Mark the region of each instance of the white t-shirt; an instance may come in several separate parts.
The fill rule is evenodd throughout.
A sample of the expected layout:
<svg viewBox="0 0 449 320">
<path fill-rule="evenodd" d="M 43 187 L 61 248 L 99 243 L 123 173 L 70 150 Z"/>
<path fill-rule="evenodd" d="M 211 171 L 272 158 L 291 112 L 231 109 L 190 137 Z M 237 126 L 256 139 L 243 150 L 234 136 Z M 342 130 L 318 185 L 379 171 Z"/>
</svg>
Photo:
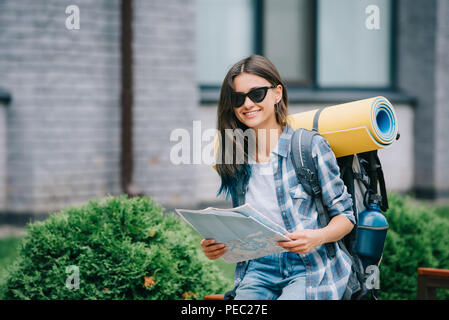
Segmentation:
<svg viewBox="0 0 449 320">
<path fill-rule="evenodd" d="M 251 176 L 248 183 L 248 188 L 245 199 L 247 204 L 249 204 L 262 214 L 278 225 L 285 228 L 281 213 L 277 199 L 274 178 L 273 170 L 271 162 L 256 162 L 251 164 Z"/>
</svg>

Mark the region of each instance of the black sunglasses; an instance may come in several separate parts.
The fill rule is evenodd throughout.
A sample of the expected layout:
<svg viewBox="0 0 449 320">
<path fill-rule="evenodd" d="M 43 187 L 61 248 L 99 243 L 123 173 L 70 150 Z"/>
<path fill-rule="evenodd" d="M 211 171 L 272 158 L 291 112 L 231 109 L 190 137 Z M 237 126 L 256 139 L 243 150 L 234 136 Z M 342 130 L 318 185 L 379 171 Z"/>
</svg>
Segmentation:
<svg viewBox="0 0 449 320">
<path fill-rule="evenodd" d="M 232 95 L 232 104 L 234 108 L 237 108 L 244 104 L 247 95 L 253 102 L 258 103 L 262 102 L 266 96 L 268 89 L 271 89 L 276 87 L 276 85 L 271 85 L 273 86 L 261 87 L 253 89 L 247 93 L 246 94 L 238 92 L 233 92 Z"/>
</svg>

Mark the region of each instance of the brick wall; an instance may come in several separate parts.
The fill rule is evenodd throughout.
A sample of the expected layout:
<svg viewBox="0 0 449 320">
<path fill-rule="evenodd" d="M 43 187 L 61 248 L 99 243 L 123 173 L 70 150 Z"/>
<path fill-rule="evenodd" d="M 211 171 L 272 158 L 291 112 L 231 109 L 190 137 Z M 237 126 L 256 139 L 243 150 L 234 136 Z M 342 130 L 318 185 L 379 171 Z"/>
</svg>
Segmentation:
<svg viewBox="0 0 449 320">
<path fill-rule="evenodd" d="M 119 113 L 119 28 L 118 1 L 39 1 L 1 1 L 0 16 L 0 67 L 2 74 L 0 85 L 10 91 L 13 99 L 8 111 L 8 211 L 25 211 L 40 212 L 58 209 L 70 204 L 83 202 L 92 197 L 118 191 Z M 65 7 L 74 4 L 80 7 L 80 30 L 67 30 L 65 26 Z"/>
<path fill-rule="evenodd" d="M 414 143 L 415 173 L 416 189 L 429 190 L 434 186 L 434 157 L 435 129 L 434 106 L 435 102 L 434 89 L 435 83 L 434 74 L 436 66 L 435 55 L 435 18 L 436 12 L 435 1 L 417 0 L 411 6 L 408 1 L 400 0 L 398 7 L 399 14 L 398 31 L 398 56 L 397 60 L 398 66 L 398 77 L 399 87 L 417 97 L 419 102 L 415 111 L 415 139 Z"/>
<path fill-rule="evenodd" d="M 13 100 L 6 115 L 8 124 L 8 150 L 7 165 L 8 207 L 0 209 L 12 212 L 30 212 L 39 213 L 57 210 L 72 204 L 83 203 L 94 197 L 120 194 L 120 1 L 57 0 L 45 1 L 0 1 L 0 85 L 11 93 Z M 180 127 L 191 128 L 197 104 L 197 97 L 195 76 L 194 1 L 136 0 L 134 4 L 134 80 L 135 90 L 134 119 L 135 182 L 144 193 L 153 196 L 160 202 L 174 205 L 192 202 L 195 166 L 172 166 L 169 159 L 171 130 Z M 68 5 L 78 5 L 80 12 L 80 30 L 67 30 L 65 23 L 67 16 L 65 10 Z"/>
<path fill-rule="evenodd" d="M 135 114 L 135 169 L 134 182 L 147 194 L 153 196 L 160 202 L 169 206 L 191 205 L 195 203 L 196 165 L 173 165 L 170 160 L 170 150 L 176 143 L 170 141 L 170 133 L 177 128 L 183 128 L 192 133 L 192 121 L 198 118 L 198 104 L 195 61 L 196 50 L 195 41 L 195 2 L 191 0 L 180 1 L 172 0 L 157 1 L 139 0 L 134 2 L 134 15 L 135 102 L 134 106 Z"/>
<path fill-rule="evenodd" d="M 44 0 L 0 1 L 0 87 L 11 93 L 12 101 L 7 109 L 3 108 L 3 124 L 1 124 L 0 157 L 0 211 L 41 213 L 60 209 L 72 204 L 84 203 L 91 198 L 120 193 L 120 0 Z M 135 154 L 134 181 L 143 192 L 168 207 L 193 206 L 199 201 L 205 202 L 214 201 L 219 181 L 215 173 L 206 165 L 172 165 L 169 152 L 175 143 L 169 140 L 174 129 L 183 128 L 189 131 L 192 139 L 193 120 L 202 120 L 202 131 L 215 127 L 215 110 L 199 107 L 195 65 L 196 61 L 195 28 L 196 9 L 194 0 L 134 0 L 134 150 Z M 447 12 L 449 6 L 443 0 L 415 1 L 414 6 L 408 6 L 404 0 L 399 3 L 398 46 L 398 80 L 400 88 L 419 98 L 415 116 L 407 105 L 400 108 L 401 138 L 397 146 L 410 157 L 400 169 L 392 161 L 385 169 L 395 175 L 394 181 L 402 181 L 397 189 L 407 190 L 415 184 L 420 188 L 449 190 L 446 166 L 449 161 L 448 140 L 443 138 L 448 124 L 447 101 Z M 80 30 L 66 30 L 67 5 L 77 5 L 80 10 Z M 385 154 L 387 163 L 397 155 L 392 149 Z M 413 139 L 405 139 L 402 123 L 407 123 L 406 130 Z M 414 177 L 410 174 L 416 164 Z"/>
<path fill-rule="evenodd" d="M 449 97 L 447 88 L 449 84 L 449 65 L 448 60 L 449 44 L 448 39 L 449 31 L 448 4 L 446 0 L 415 0 L 412 5 L 407 0 L 400 0 L 398 7 L 398 38 L 397 45 L 398 51 L 397 64 L 398 84 L 399 88 L 415 96 L 418 102 L 415 109 L 415 122 L 414 157 L 415 167 L 414 180 L 417 196 L 428 198 L 449 198 L 449 172 L 448 168 L 449 158 L 449 142 L 447 138 L 447 129 L 449 125 L 449 115 L 447 104 Z"/>
<path fill-rule="evenodd" d="M 445 0 L 439 0 L 437 12 L 438 26 L 436 32 L 437 36 L 436 49 L 437 68 L 436 73 L 436 109 L 436 130 L 435 134 L 437 138 L 435 147 L 436 157 L 435 169 L 436 173 L 436 179 L 437 197 L 449 199 L 449 139 L 447 138 L 449 125 L 449 71 L 449 2 Z"/>
<path fill-rule="evenodd" d="M 7 170 L 7 131 L 6 124 L 7 126 L 6 117 L 6 108 L 4 104 L 0 100 L 0 211 L 6 209 L 6 192 Z"/>
</svg>

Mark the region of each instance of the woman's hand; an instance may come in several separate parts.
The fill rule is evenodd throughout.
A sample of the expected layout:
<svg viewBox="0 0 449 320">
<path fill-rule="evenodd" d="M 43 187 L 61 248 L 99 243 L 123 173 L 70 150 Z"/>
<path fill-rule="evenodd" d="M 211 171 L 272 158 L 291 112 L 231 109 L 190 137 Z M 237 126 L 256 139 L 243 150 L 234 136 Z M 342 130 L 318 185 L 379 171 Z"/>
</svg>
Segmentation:
<svg viewBox="0 0 449 320">
<path fill-rule="evenodd" d="M 316 247 L 325 243 L 331 242 L 335 242 L 341 239 L 353 229 L 354 225 L 347 217 L 340 215 L 332 218 L 326 227 L 319 229 L 307 229 L 297 230 L 292 233 L 288 233 L 285 235 L 293 241 L 278 242 L 279 245 L 289 251 L 297 253 L 307 253 L 312 251 Z"/>
<path fill-rule="evenodd" d="M 216 244 L 216 243 L 215 239 L 203 239 L 201 242 L 201 246 L 203 251 L 207 258 L 208 258 L 212 260 L 216 259 L 220 257 L 225 253 L 227 248 L 224 244 L 220 243 Z"/>
<path fill-rule="evenodd" d="M 304 229 L 300 230 L 297 230 L 291 233 L 284 234 L 293 241 L 282 241 L 278 242 L 278 245 L 289 251 L 296 253 L 308 253 L 312 251 L 316 247 L 325 243 L 325 239 L 323 229 Z"/>
</svg>

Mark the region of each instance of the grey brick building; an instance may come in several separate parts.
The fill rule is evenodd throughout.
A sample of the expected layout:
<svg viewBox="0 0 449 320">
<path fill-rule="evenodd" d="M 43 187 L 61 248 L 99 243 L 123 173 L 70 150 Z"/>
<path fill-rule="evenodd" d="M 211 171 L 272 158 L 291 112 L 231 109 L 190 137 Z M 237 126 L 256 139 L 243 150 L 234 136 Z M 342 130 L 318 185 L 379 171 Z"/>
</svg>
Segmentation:
<svg viewBox="0 0 449 320">
<path fill-rule="evenodd" d="M 166 207 L 195 207 L 224 200 L 216 197 L 219 179 L 209 165 L 173 165 L 169 159 L 173 143 L 169 135 L 177 128 L 184 128 L 192 133 L 193 120 L 201 120 L 202 130 L 215 127 L 219 80 L 231 63 L 247 54 L 256 53 L 267 55 L 288 79 L 291 113 L 383 94 L 394 104 L 399 120 L 401 139 L 390 148 L 380 152 L 390 190 L 415 193 L 422 198 L 449 199 L 449 143 L 445 130 L 449 125 L 449 1 L 443 0 L 357 1 L 360 10 L 372 3 L 379 6 L 382 15 L 380 31 L 359 35 L 363 40 L 374 34 L 385 47 L 378 52 L 387 62 L 375 66 L 375 70 L 386 70 L 375 82 L 348 74 L 347 82 L 333 83 L 332 70 L 326 71 L 331 60 L 326 54 L 327 34 L 333 27 L 329 12 L 334 12 L 336 21 L 340 20 L 346 6 L 352 8 L 351 0 L 341 0 L 342 10 L 333 10 L 329 1 L 287 0 L 277 7 L 274 0 L 241 1 L 203 0 L 133 0 L 132 23 L 133 164 L 132 181 L 141 193 L 151 196 Z M 121 0 L 2 0 L 0 4 L 0 211 L 1 221 L 24 220 L 98 197 L 121 194 L 121 95 L 122 89 Z M 66 29 L 66 8 L 71 5 L 79 7 L 80 29 Z M 235 41 L 234 50 L 221 50 L 214 41 Z M 297 73 L 291 73 L 286 65 L 299 65 Z M 251 23 L 239 26 L 246 14 L 251 18 Z M 302 40 L 296 49 L 290 39 Z M 284 45 L 289 42 L 288 50 L 274 50 Z M 365 83 L 358 88 L 350 82 Z M 362 22 L 367 17 L 362 9 Z"/>
</svg>

